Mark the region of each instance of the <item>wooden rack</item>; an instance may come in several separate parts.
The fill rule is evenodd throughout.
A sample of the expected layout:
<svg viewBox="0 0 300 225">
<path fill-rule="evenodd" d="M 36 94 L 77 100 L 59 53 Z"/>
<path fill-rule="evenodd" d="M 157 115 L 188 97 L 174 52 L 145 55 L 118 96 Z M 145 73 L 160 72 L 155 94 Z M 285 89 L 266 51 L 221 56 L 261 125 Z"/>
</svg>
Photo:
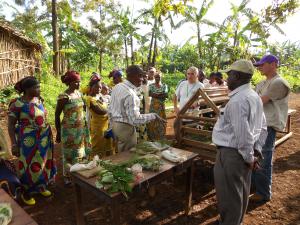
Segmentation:
<svg viewBox="0 0 300 225">
<path fill-rule="evenodd" d="M 225 106 L 229 99 L 228 94 L 228 88 L 210 88 L 208 89 L 199 89 L 191 98 L 181 110 L 180 110 L 178 118 L 179 122 L 179 133 L 177 142 L 181 148 L 185 148 L 194 152 L 198 153 L 201 157 L 209 159 L 214 159 L 216 154 L 216 146 L 211 143 L 212 129 L 217 120 L 221 107 Z M 194 106 L 197 105 L 196 109 L 191 109 L 196 107 Z"/>
</svg>

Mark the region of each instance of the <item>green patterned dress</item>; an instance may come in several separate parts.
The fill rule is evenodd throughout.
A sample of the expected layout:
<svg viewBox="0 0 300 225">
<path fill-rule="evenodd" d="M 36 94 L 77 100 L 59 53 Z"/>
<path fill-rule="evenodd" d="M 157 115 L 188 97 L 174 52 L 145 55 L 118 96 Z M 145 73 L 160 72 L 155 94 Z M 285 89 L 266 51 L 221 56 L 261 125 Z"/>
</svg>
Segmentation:
<svg viewBox="0 0 300 225">
<path fill-rule="evenodd" d="M 81 161 L 88 156 L 91 150 L 91 145 L 89 132 L 85 116 L 84 107 L 84 102 L 82 96 L 78 91 L 78 98 L 72 98 L 66 93 L 59 95 L 58 99 L 62 99 L 67 98 L 68 102 L 64 106 L 63 111 L 64 115 L 61 126 L 61 136 L 63 163 L 63 173 L 66 177 L 66 164 L 74 164 Z"/>
<path fill-rule="evenodd" d="M 168 88 L 166 84 L 162 84 L 158 87 L 154 84 L 149 85 L 149 96 L 153 93 L 158 94 L 165 94 L 165 97 L 156 98 L 152 97 L 150 104 L 150 107 L 149 112 L 152 113 L 156 113 L 165 120 L 166 118 L 165 102 L 167 97 L 168 92 Z M 153 141 L 165 139 L 166 130 L 166 126 L 158 121 L 156 120 L 150 122 L 147 127 L 148 131 L 148 135 L 149 139 Z"/>
</svg>

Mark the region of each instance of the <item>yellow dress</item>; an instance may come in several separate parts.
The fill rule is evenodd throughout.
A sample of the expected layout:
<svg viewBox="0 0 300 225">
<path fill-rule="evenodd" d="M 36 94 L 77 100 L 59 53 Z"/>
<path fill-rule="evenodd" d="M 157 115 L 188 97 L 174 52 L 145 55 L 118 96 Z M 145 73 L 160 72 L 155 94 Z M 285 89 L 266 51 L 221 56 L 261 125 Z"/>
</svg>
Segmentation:
<svg viewBox="0 0 300 225">
<path fill-rule="evenodd" d="M 102 115 L 100 115 L 94 112 L 91 108 L 91 103 L 101 108 L 106 110 L 107 108 L 106 102 L 105 104 L 101 102 L 95 97 L 90 96 L 86 96 L 86 104 L 89 111 L 89 122 L 90 132 L 92 147 L 92 151 L 91 156 L 97 155 L 98 153 L 99 157 L 101 157 L 111 155 L 113 152 L 113 142 L 112 138 L 106 138 L 104 137 L 105 131 L 107 131 L 109 124 L 108 114 Z"/>
</svg>

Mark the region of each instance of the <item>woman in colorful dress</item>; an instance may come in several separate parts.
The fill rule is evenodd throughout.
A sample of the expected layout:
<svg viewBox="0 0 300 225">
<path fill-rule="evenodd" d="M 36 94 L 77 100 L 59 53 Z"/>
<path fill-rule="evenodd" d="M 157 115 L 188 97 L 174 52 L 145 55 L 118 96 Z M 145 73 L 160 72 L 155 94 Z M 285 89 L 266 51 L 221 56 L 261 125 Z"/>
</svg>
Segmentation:
<svg viewBox="0 0 300 225">
<path fill-rule="evenodd" d="M 112 138 L 105 138 L 105 133 L 108 129 L 109 125 L 109 121 L 107 111 L 107 105 L 101 97 L 97 97 L 101 91 L 101 83 L 99 78 L 93 77 L 89 83 L 89 94 L 86 98 L 86 105 L 89 112 L 89 119 L 90 125 L 89 123 L 90 130 L 92 149 L 91 156 L 99 155 L 99 157 L 108 156 L 113 153 L 113 142 Z"/>
<path fill-rule="evenodd" d="M 155 77 L 155 83 L 151 84 L 149 87 L 149 96 L 151 97 L 150 108 L 149 112 L 152 113 L 156 113 L 161 117 L 166 120 L 165 103 L 166 98 L 167 100 L 168 94 L 168 88 L 166 84 L 161 83 L 161 75 L 160 73 L 156 73 L 154 79 Z M 165 124 L 163 124 L 158 121 L 152 121 L 147 125 L 149 139 L 153 141 L 157 140 L 161 140 L 165 138 L 166 128 Z"/>
<path fill-rule="evenodd" d="M 19 178 L 25 191 L 21 196 L 22 200 L 29 205 L 35 205 L 35 200 L 32 196 L 33 193 L 39 193 L 45 197 L 51 196 L 51 192 L 47 188 L 48 184 L 53 180 L 56 174 L 56 169 L 53 151 L 53 144 L 51 128 L 46 119 L 47 112 L 40 97 L 40 86 L 35 77 L 30 76 L 23 79 L 16 84 L 15 88 L 22 96 L 11 101 L 9 109 L 8 128 L 10 138 L 12 146 L 12 154 L 18 157 L 19 163 Z"/>
<path fill-rule="evenodd" d="M 87 157 L 90 151 L 90 139 L 89 132 L 86 121 L 84 109 L 84 103 L 83 99 L 82 94 L 78 91 L 80 86 L 80 76 L 78 72 L 74 71 L 68 71 L 65 75 L 61 77 L 62 82 L 68 86 L 65 92 L 58 96 L 57 104 L 55 114 L 55 124 L 57 132 L 56 140 L 57 144 L 61 142 L 62 155 L 63 167 L 63 173 L 65 184 L 67 185 L 71 184 L 69 172 L 68 164 L 72 165 L 83 160 L 83 159 Z M 61 122 L 60 116 L 63 111 L 63 118 Z"/>
</svg>

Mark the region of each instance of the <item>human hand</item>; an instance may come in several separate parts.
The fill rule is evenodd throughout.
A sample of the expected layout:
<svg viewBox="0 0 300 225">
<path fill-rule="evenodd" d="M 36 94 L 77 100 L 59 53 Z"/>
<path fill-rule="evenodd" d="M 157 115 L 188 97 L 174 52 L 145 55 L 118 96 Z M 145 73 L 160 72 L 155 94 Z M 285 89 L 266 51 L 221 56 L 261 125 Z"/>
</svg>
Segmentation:
<svg viewBox="0 0 300 225">
<path fill-rule="evenodd" d="M 174 107 L 174 111 L 177 116 L 179 112 L 180 111 L 178 107 Z"/>
<path fill-rule="evenodd" d="M 156 116 L 156 120 L 163 124 L 167 124 L 167 121 L 161 117 L 157 114 L 155 114 Z"/>
<path fill-rule="evenodd" d="M 261 168 L 257 157 L 254 157 L 254 161 L 250 163 L 247 163 L 247 164 L 249 168 L 249 169 L 254 171 Z"/>
<path fill-rule="evenodd" d="M 263 159 L 263 156 L 261 152 L 255 149 L 254 150 L 254 156 L 258 158 L 259 159 Z"/>
</svg>

